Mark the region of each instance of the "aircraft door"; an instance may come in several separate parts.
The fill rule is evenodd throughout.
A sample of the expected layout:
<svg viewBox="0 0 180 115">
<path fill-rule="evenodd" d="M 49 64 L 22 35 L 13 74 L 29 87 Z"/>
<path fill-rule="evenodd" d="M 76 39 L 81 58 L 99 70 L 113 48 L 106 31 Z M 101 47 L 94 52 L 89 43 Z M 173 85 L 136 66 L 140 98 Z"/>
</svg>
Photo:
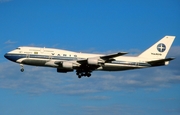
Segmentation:
<svg viewBox="0 0 180 115">
<path fill-rule="evenodd" d="M 139 66 L 139 62 L 135 62 L 137 63 L 134 65 Z"/>
<path fill-rule="evenodd" d="M 30 54 L 26 54 L 26 58 L 30 58 Z"/>
</svg>

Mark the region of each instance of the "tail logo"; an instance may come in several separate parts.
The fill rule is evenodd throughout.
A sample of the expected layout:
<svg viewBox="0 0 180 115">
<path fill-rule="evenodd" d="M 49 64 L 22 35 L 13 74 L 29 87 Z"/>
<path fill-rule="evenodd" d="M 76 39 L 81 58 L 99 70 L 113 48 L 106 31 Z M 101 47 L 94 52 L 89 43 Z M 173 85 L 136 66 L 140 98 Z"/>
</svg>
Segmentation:
<svg viewBox="0 0 180 115">
<path fill-rule="evenodd" d="M 161 43 L 157 45 L 157 49 L 159 52 L 163 52 L 167 49 L 166 48 L 165 44 Z"/>
</svg>

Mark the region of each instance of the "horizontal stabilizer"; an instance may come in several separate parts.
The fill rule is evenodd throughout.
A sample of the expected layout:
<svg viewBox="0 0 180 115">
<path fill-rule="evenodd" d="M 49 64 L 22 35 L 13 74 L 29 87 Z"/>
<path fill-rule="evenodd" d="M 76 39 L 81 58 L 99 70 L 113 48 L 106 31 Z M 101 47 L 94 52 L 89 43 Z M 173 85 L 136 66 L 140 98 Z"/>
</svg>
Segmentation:
<svg viewBox="0 0 180 115">
<path fill-rule="evenodd" d="M 158 65 L 165 64 L 165 62 L 168 62 L 175 59 L 176 58 L 171 57 L 173 58 L 169 58 L 157 60 L 149 61 L 148 63 L 152 65 L 153 66 Z"/>
</svg>

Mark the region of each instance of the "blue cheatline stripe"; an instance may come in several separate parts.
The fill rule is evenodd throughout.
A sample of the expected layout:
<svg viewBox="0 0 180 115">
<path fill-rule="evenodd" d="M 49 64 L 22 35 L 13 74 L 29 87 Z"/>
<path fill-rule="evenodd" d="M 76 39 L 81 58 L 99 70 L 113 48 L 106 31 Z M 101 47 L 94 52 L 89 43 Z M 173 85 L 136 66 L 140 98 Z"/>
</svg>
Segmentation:
<svg viewBox="0 0 180 115">
<path fill-rule="evenodd" d="M 12 54 L 8 53 L 3 56 L 10 60 L 16 62 L 16 60 L 23 58 L 27 57 L 26 56 L 26 54 Z"/>
<path fill-rule="evenodd" d="M 13 61 L 15 61 L 19 59 L 28 57 L 29 58 L 34 58 L 43 59 L 47 59 L 62 60 L 70 60 L 68 61 L 73 60 L 77 60 L 77 58 L 75 57 L 69 57 L 59 56 L 55 56 L 41 55 L 29 54 L 28 56 L 25 54 L 12 54 L 8 53 L 4 55 L 6 56 L 5 57 L 10 60 Z"/>
<path fill-rule="evenodd" d="M 27 58 L 28 56 L 28 58 L 45 59 L 59 60 L 63 61 L 62 60 L 70 61 L 79 59 L 76 57 L 72 57 L 58 56 L 53 56 L 43 55 L 29 54 L 28 55 L 24 54 L 14 54 L 8 53 L 4 55 L 6 56 L 5 57 L 10 60 L 15 62 L 19 59 L 23 58 Z M 127 63 L 126 61 L 112 61 L 112 64 L 116 64 L 131 65 L 145 66 L 149 66 L 151 65 L 147 63 L 143 63 L 139 62 L 140 63 L 135 62 L 131 62 Z"/>
</svg>

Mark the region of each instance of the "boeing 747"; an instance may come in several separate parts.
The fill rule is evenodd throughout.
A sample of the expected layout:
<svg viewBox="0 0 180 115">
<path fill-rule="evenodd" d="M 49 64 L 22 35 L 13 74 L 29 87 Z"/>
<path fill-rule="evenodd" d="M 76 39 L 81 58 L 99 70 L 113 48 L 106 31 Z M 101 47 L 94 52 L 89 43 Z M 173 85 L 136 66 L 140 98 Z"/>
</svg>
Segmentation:
<svg viewBox="0 0 180 115">
<path fill-rule="evenodd" d="M 138 69 L 151 67 L 168 65 L 170 61 L 174 59 L 175 58 L 166 58 L 166 56 L 175 38 L 175 36 L 166 36 L 160 40 L 139 55 L 137 56 L 123 56 L 127 54 L 127 52 L 119 52 L 112 54 L 110 54 L 106 55 L 102 54 L 80 53 L 76 52 L 59 49 L 51 48 L 29 47 L 19 47 L 5 54 L 4 57 L 11 61 L 15 62 L 20 64 L 22 73 L 24 70 L 23 64 L 37 66 L 52 67 L 57 69 L 57 72 L 67 73 L 68 72 L 72 72 L 75 70 L 78 77 L 79 79 L 83 76 L 85 76 L 90 77 L 92 72 L 96 70 L 107 71 L 121 71 L 125 70 Z"/>
</svg>

